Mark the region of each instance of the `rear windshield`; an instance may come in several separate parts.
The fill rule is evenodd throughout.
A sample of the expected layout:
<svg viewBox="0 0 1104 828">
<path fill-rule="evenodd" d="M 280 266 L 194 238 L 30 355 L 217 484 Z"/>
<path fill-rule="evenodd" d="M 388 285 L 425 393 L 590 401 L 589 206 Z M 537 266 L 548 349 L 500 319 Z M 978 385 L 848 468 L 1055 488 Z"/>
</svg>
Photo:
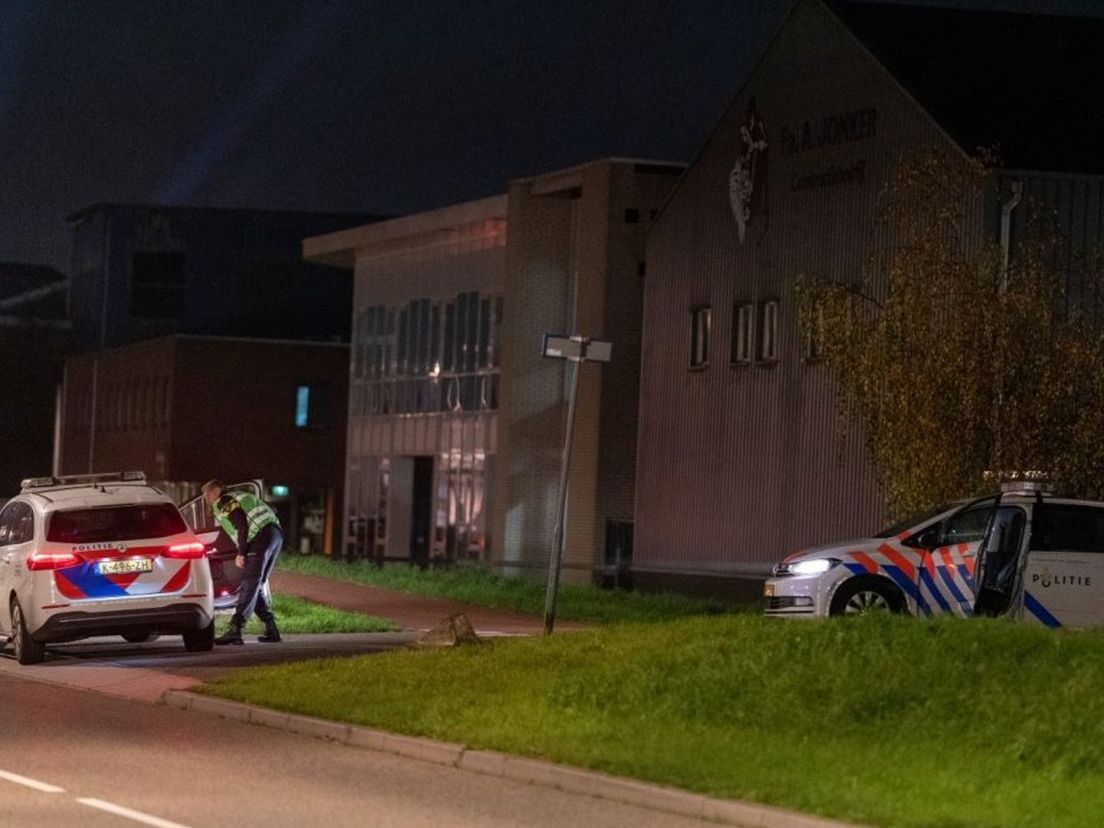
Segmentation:
<svg viewBox="0 0 1104 828">
<path fill-rule="evenodd" d="M 183 519 L 175 506 L 168 503 L 153 504 L 60 511 L 55 512 L 50 516 L 46 538 L 52 542 L 76 544 L 162 538 L 187 531 Z"/>
</svg>

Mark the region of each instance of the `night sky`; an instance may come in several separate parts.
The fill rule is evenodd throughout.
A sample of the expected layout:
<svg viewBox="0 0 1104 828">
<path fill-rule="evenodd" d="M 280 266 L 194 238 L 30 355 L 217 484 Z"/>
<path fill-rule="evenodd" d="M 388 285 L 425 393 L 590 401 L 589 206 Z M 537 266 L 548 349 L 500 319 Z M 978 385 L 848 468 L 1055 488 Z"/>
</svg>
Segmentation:
<svg viewBox="0 0 1104 828">
<path fill-rule="evenodd" d="M 337 0 L 0 0 L 0 260 L 48 263 L 68 272 L 69 242 L 64 215 L 95 202 L 132 202 L 396 213 L 417 211 L 502 192 L 510 179 L 611 155 L 690 161 L 785 14 L 791 0 Z M 946 0 L 926 4 L 1104 15 L 1104 0 Z"/>
</svg>

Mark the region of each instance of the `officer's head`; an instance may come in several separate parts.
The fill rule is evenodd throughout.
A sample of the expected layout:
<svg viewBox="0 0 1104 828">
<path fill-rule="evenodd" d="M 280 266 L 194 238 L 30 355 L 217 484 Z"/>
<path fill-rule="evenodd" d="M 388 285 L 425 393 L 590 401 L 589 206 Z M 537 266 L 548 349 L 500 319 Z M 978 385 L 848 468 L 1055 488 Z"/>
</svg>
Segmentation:
<svg viewBox="0 0 1104 828">
<path fill-rule="evenodd" d="M 216 479 L 210 480 L 201 487 L 201 491 L 208 505 L 213 505 L 218 499 L 223 492 L 224 486 L 220 480 Z"/>
</svg>

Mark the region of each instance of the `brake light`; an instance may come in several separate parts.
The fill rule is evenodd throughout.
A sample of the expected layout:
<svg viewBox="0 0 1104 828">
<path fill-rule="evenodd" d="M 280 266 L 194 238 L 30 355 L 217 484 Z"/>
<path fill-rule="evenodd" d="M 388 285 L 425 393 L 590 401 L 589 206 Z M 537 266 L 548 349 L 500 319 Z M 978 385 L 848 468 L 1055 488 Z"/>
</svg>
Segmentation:
<svg viewBox="0 0 1104 828">
<path fill-rule="evenodd" d="M 173 545 L 166 548 L 162 553 L 162 557 L 181 559 L 199 559 L 205 557 L 205 546 L 201 543 L 199 541 Z"/>
<path fill-rule="evenodd" d="M 71 552 L 51 552 L 38 550 L 34 552 L 26 561 L 26 568 L 33 571 L 61 569 L 79 565 L 83 559 L 78 554 Z"/>
</svg>

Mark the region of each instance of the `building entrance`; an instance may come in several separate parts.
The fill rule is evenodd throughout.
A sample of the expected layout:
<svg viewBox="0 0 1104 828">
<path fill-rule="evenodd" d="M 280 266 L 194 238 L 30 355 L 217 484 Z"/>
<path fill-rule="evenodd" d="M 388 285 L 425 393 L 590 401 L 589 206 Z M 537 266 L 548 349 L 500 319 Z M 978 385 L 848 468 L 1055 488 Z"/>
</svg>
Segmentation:
<svg viewBox="0 0 1104 828">
<path fill-rule="evenodd" d="M 418 456 L 413 459 L 413 468 L 411 510 L 410 554 L 412 563 L 425 568 L 429 563 L 432 541 L 432 534 L 434 456 Z"/>
</svg>

